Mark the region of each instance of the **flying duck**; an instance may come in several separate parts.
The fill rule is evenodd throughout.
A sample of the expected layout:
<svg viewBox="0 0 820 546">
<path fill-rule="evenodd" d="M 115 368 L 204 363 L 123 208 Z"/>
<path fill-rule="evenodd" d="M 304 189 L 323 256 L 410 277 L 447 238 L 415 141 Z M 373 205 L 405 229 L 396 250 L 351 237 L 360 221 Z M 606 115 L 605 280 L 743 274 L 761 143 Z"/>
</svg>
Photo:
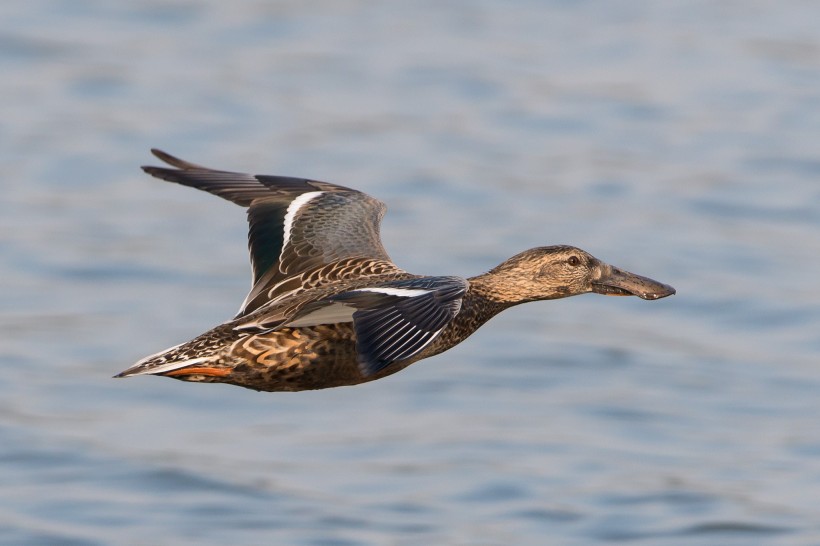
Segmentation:
<svg viewBox="0 0 820 546">
<path fill-rule="evenodd" d="M 564 245 L 537 247 L 519 253 L 484 274 L 469 278 L 454 276 L 423 276 L 406 272 L 393 263 L 380 241 L 379 226 L 386 209 L 385 204 L 360 191 L 321 181 L 298 178 L 219 171 L 184 161 L 154 148 L 152 154 L 174 168 L 147 166 L 142 169 L 154 177 L 203 190 L 247 208 L 253 284 L 236 317 L 185 343 L 146 357 L 116 376 L 159 375 L 186 381 L 227 383 L 260 391 L 296 391 L 360 384 L 393 374 L 417 361 L 439 354 L 460 343 L 496 314 L 520 303 L 594 293 L 656 300 L 676 293 L 673 287 L 608 265 L 581 249 Z"/>
</svg>

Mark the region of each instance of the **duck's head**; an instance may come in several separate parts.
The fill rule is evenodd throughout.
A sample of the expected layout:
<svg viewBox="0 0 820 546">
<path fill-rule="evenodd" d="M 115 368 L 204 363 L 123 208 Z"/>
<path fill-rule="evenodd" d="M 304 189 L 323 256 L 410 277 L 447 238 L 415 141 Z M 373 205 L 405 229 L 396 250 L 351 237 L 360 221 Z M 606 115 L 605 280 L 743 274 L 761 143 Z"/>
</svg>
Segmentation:
<svg viewBox="0 0 820 546">
<path fill-rule="evenodd" d="M 510 303 L 521 303 L 529 301 L 561 298 L 590 292 L 607 295 L 626 296 L 634 295 L 647 300 L 656 300 L 676 293 L 675 289 L 670 286 L 645 277 L 628 272 L 607 264 L 576 247 L 560 245 L 534 248 L 512 257 L 481 277 L 485 284 L 492 285 L 496 296 Z"/>
</svg>

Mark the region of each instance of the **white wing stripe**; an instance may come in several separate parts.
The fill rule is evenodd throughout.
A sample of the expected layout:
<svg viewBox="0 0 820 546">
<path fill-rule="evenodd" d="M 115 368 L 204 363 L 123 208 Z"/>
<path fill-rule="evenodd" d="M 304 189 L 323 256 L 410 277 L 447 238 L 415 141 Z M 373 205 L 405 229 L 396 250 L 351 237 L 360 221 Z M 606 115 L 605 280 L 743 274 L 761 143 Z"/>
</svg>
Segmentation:
<svg viewBox="0 0 820 546">
<path fill-rule="evenodd" d="M 353 290 L 351 292 L 371 292 L 403 297 L 417 297 L 434 291 L 435 290 L 419 289 L 389 288 L 388 287 L 376 287 L 372 288 L 365 288 Z"/>
<path fill-rule="evenodd" d="M 282 248 L 280 254 L 280 265 L 286 248 L 289 243 L 293 224 L 296 215 L 300 209 L 313 199 L 324 193 L 323 191 L 305 192 L 304 193 L 295 198 L 289 205 L 286 211 L 283 224 L 284 234 Z"/>
</svg>

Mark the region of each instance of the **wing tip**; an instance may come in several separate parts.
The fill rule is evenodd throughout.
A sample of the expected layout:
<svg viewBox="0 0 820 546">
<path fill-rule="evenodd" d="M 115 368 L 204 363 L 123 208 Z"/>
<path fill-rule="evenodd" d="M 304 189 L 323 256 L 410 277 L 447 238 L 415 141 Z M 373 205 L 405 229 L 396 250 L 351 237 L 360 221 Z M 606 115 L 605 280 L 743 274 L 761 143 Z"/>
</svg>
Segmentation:
<svg viewBox="0 0 820 546">
<path fill-rule="evenodd" d="M 182 170 L 194 170 L 207 169 L 206 167 L 183 160 L 158 148 L 151 148 L 150 151 L 155 157 L 167 164 Z M 142 167 L 144 171 L 147 167 Z"/>
</svg>

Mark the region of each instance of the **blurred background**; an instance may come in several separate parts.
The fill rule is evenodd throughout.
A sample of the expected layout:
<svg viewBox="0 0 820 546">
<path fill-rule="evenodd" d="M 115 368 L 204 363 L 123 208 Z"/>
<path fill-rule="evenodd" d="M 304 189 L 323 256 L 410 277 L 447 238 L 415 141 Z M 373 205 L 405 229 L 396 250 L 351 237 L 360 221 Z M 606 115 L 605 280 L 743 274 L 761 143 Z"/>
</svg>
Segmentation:
<svg viewBox="0 0 820 546">
<path fill-rule="evenodd" d="M 515 1 L 391 2 L 14 0 L 0 4 L 0 422 L 0 543 L 21 545 L 272 544 L 343 546 L 378 544 L 511 545 L 632 543 L 667 545 L 820 545 L 820 30 L 820 4 L 807 1 Z M 529 246 L 571 243 L 614 265 L 674 285 L 679 295 L 656 302 L 591 295 L 522 306 L 497 317 L 461 346 L 383 380 L 362 386 L 301 393 L 258 393 L 230 386 L 187 384 L 162 378 L 110 379 L 141 357 L 184 341 L 233 316 L 249 287 L 244 210 L 212 196 L 149 178 L 137 167 L 152 163 L 151 146 L 215 168 L 316 178 L 356 187 L 388 203 L 384 242 L 397 264 L 415 273 L 476 275 Z"/>
</svg>

